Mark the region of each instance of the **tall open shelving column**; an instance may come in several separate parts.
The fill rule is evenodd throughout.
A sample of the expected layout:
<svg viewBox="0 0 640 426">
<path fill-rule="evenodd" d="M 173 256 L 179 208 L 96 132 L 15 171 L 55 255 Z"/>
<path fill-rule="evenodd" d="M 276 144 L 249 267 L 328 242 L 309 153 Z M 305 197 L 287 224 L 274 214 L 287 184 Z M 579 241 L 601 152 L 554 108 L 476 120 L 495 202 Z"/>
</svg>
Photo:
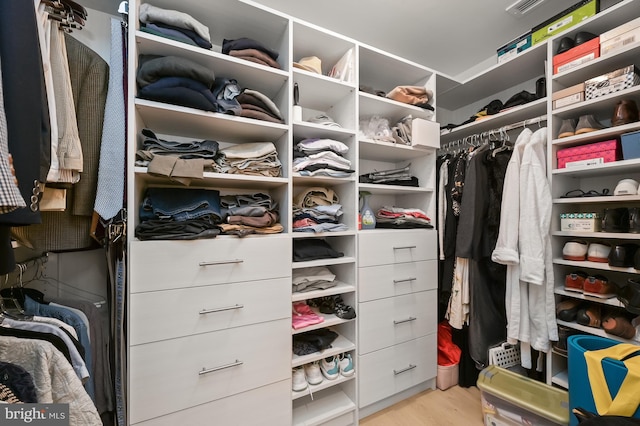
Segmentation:
<svg viewBox="0 0 640 426">
<path fill-rule="evenodd" d="M 292 66 L 291 93 L 295 83 L 299 89 L 299 105 L 302 109 L 302 120 L 292 121 L 292 150 L 300 142 L 307 139 L 326 139 L 341 142 L 350 149 L 343 155 L 355 169 L 356 161 L 355 79 L 351 81 L 343 81 L 327 76 L 330 69 L 344 54 L 351 50 L 354 55 L 352 61 L 355 66 L 355 42 L 307 23 L 292 21 L 293 42 L 292 61 L 297 62 L 304 58 L 316 57 L 320 60 L 321 74 Z M 324 424 L 349 425 L 358 423 L 356 379 L 359 373 L 356 361 L 356 319 L 344 319 L 335 315 L 316 312 L 325 319 L 321 323 L 292 330 L 294 335 L 325 328 L 338 333 L 330 348 L 306 355 L 292 355 L 291 367 L 295 368 L 330 357 L 350 355 L 354 362 L 355 374 L 350 376 L 339 375 L 335 380 L 324 377 L 320 384 L 309 385 L 304 391 L 292 391 L 293 425 L 315 425 Z M 334 250 L 343 253 L 343 257 L 297 262 L 292 263 L 293 270 L 322 266 L 335 275 L 339 285 L 322 290 L 291 292 L 291 303 L 339 295 L 346 304 L 356 307 L 356 237 L 357 219 L 356 210 L 355 173 L 347 177 L 333 177 L 320 175 L 303 176 L 298 172 L 292 172 L 292 199 L 304 192 L 314 188 L 324 188 L 334 191 L 342 208 L 339 222 L 346 225 L 347 230 L 335 232 L 296 232 L 291 225 L 293 244 L 304 239 L 320 239 L 326 241 Z M 339 126 L 329 126 L 311 121 L 322 114 L 329 116 Z"/>
<path fill-rule="evenodd" d="M 631 99 L 640 104 L 640 86 L 634 86 L 608 95 L 576 103 L 556 109 L 549 103 L 551 122 L 552 138 L 548 148 L 548 168 L 552 183 L 553 209 L 551 231 L 554 248 L 554 261 L 555 293 L 558 300 L 565 298 L 577 299 L 601 308 L 603 312 L 624 311 L 624 307 L 616 297 L 604 299 L 564 290 L 565 276 L 577 270 L 592 275 L 603 275 L 611 282 L 624 283 L 630 278 L 638 278 L 638 271 L 631 267 L 622 268 L 599 262 L 565 260 L 562 256 L 562 250 L 566 242 L 573 240 L 610 244 L 640 243 L 640 235 L 629 233 L 560 231 L 560 213 L 596 212 L 601 215 L 606 208 L 623 208 L 640 206 L 640 195 L 563 198 L 564 194 L 575 189 L 600 191 L 609 187 L 611 195 L 620 179 L 631 178 L 640 181 L 640 160 L 636 159 L 618 161 L 596 165 L 558 168 L 556 158 L 558 150 L 618 138 L 624 133 L 640 130 L 640 122 L 611 127 L 611 120 L 616 102 L 622 99 Z M 571 69 L 552 75 L 550 89 L 555 92 L 628 65 L 640 66 L 640 41 L 636 40 L 613 54 L 603 56 Z M 636 0 L 625 0 L 607 9 L 549 41 L 549 74 L 552 74 L 551 60 L 556 51 L 562 37 L 574 37 L 579 31 L 587 31 L 597 35 L 617 27 L 640 16 L 640 2 Z M 591 114 L 604 125 L 605 129 L 563 138 L 557 138 L 564 119 L 577 119 L 584 114 Z M 547 382 L 568 389 L 567 355 L 555 350 L 548 358 Z M 638 343 L 633 340 L 626 340 L 605 332 L 602 328 L 585 326 L 577 323 L 558 320 L 558 325 L 569 329 L 576 333 L 596 335 L 630 343 Z"/>
<path fill-rule="evenodd" d="M 214 49 L 208 50 L 140 31 L 138 17 L 140 2 L 133 0 L 129 2 L 130 19 L 127 175 L 128 179 L 128 276 L 127 313 L 128 425 L 210 424 L 213 418 L 221 424 L 290 424 L 291 282 L 291 246 L 288 204 L 290 197 L 290 153 L 289 102 L 290 25 L 287 17 L 237 1 L 217 1 L 214 5 L 193 0 L 178 3 L 166 0 L 153 0 L 153 6 L 187 13 L 209 28 Z M 132 232 L 139 223 L 139 210 L 146 190 L 151 187 L 200 188 L 219 191 L 221 195 L 265 193 L 278 203 L 284 233 L 259 236 L 219 236 L 213 239 L 140 241 Z M 139 55 L 144 54 L 189 59 L 213 71 L 217 77 L 235 78 L 240 86 L 260 91 L 274 102 L 286 118 L 283 124 L 212 112 L 139 98 L 136 82 Z M 146 167 L 135 167 L 136 151 L 141 148 L 140 131 L 146 127 L 163 139 L 180 141 L 217 140 L 221 148 L 251 142 L 273 142 L 283 165 L 283 176 L 272 177 L 206 172 L 187 187 L 169 179 L 150 174 Z M 279 52 L 280 70 L 219 53 L 224 39 L 234 39 L 247 36 Z"/>
<path fill-rule="evenodd" d="M 363 229 L 358 232 L 358 328 L 359 406 L 362 417 L 368 415 L 425 389 L 434 388 L 437 365 L 436 355 L 437 289 L 436 233 L 434 229 Z M 436 206 L 435 183 L 435 151 L 439 146 L 439 138 L 418 140 L 415 132 L 412 146 L 371 139 L 360 129 L 358 137 L 358 175 L 408 166 L 410 174 L 418 179 L 418 186 L 410 186 L 357 183 L 358 192 L 365 191 L 371 194 L 369 204 L 374 212 L 383 206 L 422 210 L 435 223 Z M 427 68 L 365 45 L 360 45 L 358 71 L 360 85 L 388 93 L 397 86 L 421 86 L 436 94 L 435 73 Z M 373 115 L 387 119 L 391 127 L 409 114 L 414 119 L 433 120 L 435 115 L 433 111 L 362 91 L 358 95 L 358 118 L 362 127 Z M 428 101 L 435 108 L 434 98 Z"/>
</svg>

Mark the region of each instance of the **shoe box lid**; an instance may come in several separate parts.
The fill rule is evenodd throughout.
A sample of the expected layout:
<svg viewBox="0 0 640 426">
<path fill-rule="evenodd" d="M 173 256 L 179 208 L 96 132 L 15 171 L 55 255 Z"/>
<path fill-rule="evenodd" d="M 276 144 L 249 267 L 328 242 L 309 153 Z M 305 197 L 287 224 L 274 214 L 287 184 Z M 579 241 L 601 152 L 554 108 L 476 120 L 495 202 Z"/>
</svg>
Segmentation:
<svg viewBox="0 0 640 426">
<path fill-rule="evenodd" d="M 552 93 L 553 108 L 555 109 L 578 102 L 583 101 L 584 97 L 585 84 L 583 82 L 567 88 L 556 91 Z"/>
<path fill-rule="evenodd" d="M 535 26 L 532 30 L 532 44 L 535 45 L 554 35 L 561 33 L 600 12 L 600 4 L 599 0 L 582 0 L 549 19 Z"/>
<path fill-rule="evenodd" d="M 616 27 L 608 31 L 601 33 L 600 37 L 601 43 L 605 43 L 609 42 L 613 39 L 617 38 L 622 35 L 640 27 L 640 17 L 637 18 Z"/>
<path fill-rule="evenodd" d="M 619 140 L 615 139 L 587 144 L 558 150 L 556 154 L 558 162 L 558 168 L 562 168 L 566 167 L 566 163 L 574 161 L 591 159 L 594 158 L 603 158 L 603 162 L 612 162 L 622 159 L 622 152 Z"/>
<path fill-rule="evenodd" d="M 572 48 L 565 52 L 553 56 L 553 62 L 554 74 L 568 70 L 600 57 L 600 40 L 598 36 L 588 41 Z"/>
<path fill-rule="evenodd" d="M 567 425 L 569 421 L 569 395 L 566 390 L 560 389 L 495 365 L 490 365 L 481 371 L 478 377 L 477 384 L 484 398 L 488 400 L 501 411 L 505 413 L 518 412 L 520 418 L 528 417 L 533 423 L 541 425 Z"/>
<path fill-rule="evenodd" d="M 502 63 L 514 58 L 516 56 L 532 46 L 532 39 L 531 41 L 532 34 L 530 30 L 526 33 L 512 40 L 506 44 L 497 49 L 497 55 L 498 63 Z"/>
<path fill-rule="evenodd" d="M 601 56 L 605 56 L 611 54 L 616 53 L 620 50 L 635 43 L 640 42 L 640 23 L 638 23 L 636 27 L 632 28 L 629 30 L 616 36 L 604 41 L 603 41 L 601 37 L 600 48 L 601 52 Z"/>
<path fill-rule="evenodd" d="M 637 67 L 634 65 L 629 65 L 616 70 L 593 78 L 585 81 L 585 99 L 591 99 L 602 96 L 632 87 L 640 84 L 640 74 Z"/>
</svg>

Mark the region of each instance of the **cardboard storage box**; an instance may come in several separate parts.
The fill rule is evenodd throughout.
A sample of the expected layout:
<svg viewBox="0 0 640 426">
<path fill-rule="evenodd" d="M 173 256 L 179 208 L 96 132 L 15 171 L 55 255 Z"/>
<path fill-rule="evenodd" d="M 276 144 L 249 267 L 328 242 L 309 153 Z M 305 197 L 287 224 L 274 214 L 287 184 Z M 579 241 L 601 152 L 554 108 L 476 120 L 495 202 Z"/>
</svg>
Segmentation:
<svg viewBox="0 0 640 426">
<path fill-rule="evenodd" d="M 582 0 L 560 13 L 546 21 L 538 25 L 532 29 L 532 44 L 534 45 L 544 41 L 548 38 L 564 31 L 578 24 L 584 20 L 593 16 L 599 12 L 599 0 Z"/>
<path fill-rule="evenodd" d="M 561 231 L 598 232 L 601 230 L 601 219 L 598 213 L 564 213 L 560 215 Z"/>
<path fill-rule="evenodd" d="M 640 17 L 601 34 L 600 37 L 601 55 L 603 56 L 615 53 L 625 47 L 640 41 Z"/>
<path fill-rule="evenodd" d="M 485 426 L 494 425 L 533 425 L 542 426 L 569 425 L 569 397 L 566 391 L 526 377 L 495 365 L 491 365 L 480 372 L 477 382 L 477 385 L 481 392 L 481 401 Z"/>
<path fill-rule="evenodd" d="M 563 168 L 568 167 L 567 163 L 575 162 L 585 160 L 600 159 L 601 157 L 603 163 L 612 162 L 622 159 L 622 154 L 620 144 L 617 139 L 610 140 L 561 149 L 557 151 L 557 168 Z"/>
<path fill-rule="evenodd" d="M 630 65 L 597 77 L 585 81 L 585 99 L 592 99 L 603 96 L 629 88 L 634 86 L 640 84 L 640 76 L 637 67 L 634 65 Z"/>
<path fill-rule="evenodd" d="M 498 63 L 505 62 L 512 59 L 532 46 L 532 42 L 531 37 L 532 37 L 531 30 L 504 45 L 497 50 Z"/>
<path fill-rule="evenodd" d="M 563 53 L 553 56 L 553 73 L 555 74 L 569 70 L 599 57 L 600 55 L 600 44 L 599 37 L 595 37 L 595 38 L 579 45 Z"/>
<path fill-rule="evenodd" d="M 626 133 L 621 135 L 621 140 L 623 159 L 626 160 L 631 159 L 640 158 L 640 131 Z"/>
<path fill-rule="evenodd" d="M 580 102 L 585 100 L 585 91 L 584 93 L 585 86 L 584 82 L 558 91 L 552 93 L 553 109 L 557 109 L 562 107 Z"/>
</svg>

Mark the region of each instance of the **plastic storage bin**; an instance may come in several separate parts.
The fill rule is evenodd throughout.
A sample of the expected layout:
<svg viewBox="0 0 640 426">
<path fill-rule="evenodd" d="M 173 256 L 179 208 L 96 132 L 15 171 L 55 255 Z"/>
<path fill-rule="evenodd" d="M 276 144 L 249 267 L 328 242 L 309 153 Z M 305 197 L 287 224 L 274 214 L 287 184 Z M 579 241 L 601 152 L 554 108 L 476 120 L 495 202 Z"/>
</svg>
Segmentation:
<svg viewBox="0 0 640 426">
<path fill-rule="evenodd" d="M 569 405 L 571 409 L 581 407 L 593 413 L 597 412 L 588 375 L 586 361 L 584 355 L 585 351 L 593 351 L 608 348 L 621 342 L 599 336 L 587 335 L 572 335 L 568 339 Z M 621 361 L 605 358 L 602 362 L 604 374 L 611 396 L 615 397 L 627 373 L 627 368 Z M 578 425 L 578 421 L 572 416 L 570 426 Z M 635 413 L 633 417 L 640 418 L 640 408 Z M 640 345 L 637 350 L 640 351 Z"/>
<path fill-rule="evenodd" d="M 481 393 L 484 422 L 485 426 L 494 425 L 538 425 L 542 426 L 569 425 L 569 399 L 568 392 L 528 378 L 495 365 L 491 365 L 481 371 L 477 383 Z"/>
</svg>

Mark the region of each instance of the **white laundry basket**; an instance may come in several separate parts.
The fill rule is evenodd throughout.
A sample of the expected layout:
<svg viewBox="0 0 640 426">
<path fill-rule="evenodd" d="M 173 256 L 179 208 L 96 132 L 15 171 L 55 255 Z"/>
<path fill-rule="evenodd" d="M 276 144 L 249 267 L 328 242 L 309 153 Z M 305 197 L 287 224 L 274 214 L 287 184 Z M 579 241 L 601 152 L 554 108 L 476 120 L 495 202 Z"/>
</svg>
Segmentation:
<svg viewBox="0 0 640 426">
<path fill-rule="evenodd" d="M 519 345 L 513 345 L 505 342 L 500 345 L 489 349 L 489 364 L 498 366 L 504 368 L 519 366 L 521 362 Z"/>
</svg>

